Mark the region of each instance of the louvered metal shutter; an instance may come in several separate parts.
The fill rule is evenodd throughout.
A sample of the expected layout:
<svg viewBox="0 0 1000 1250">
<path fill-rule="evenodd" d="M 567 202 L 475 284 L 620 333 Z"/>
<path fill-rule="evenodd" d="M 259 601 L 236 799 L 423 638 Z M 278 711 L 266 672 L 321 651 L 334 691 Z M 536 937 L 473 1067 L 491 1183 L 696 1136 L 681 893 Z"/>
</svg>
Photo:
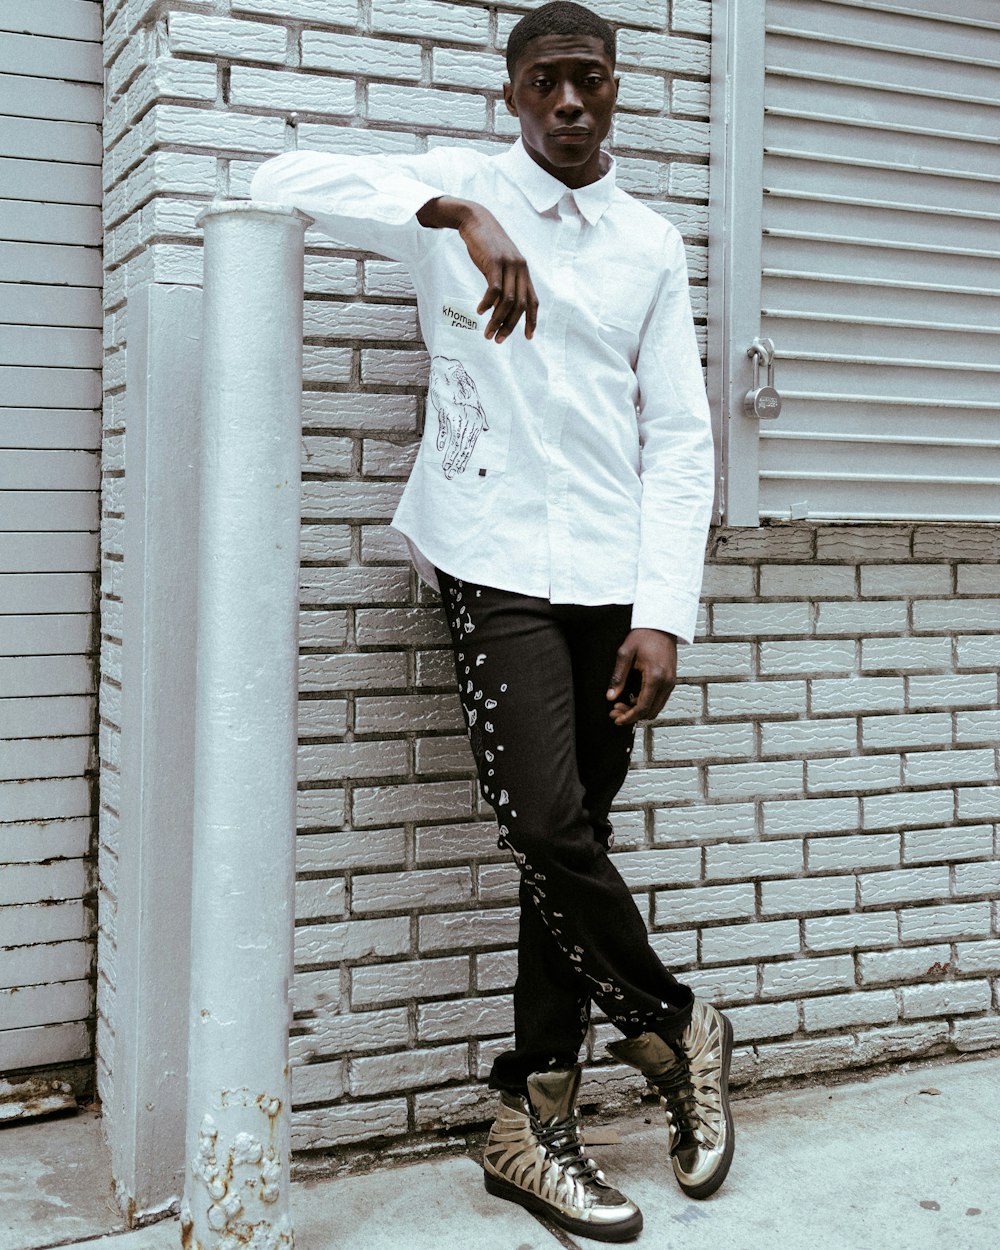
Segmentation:
<svg viewBox="0 0 1000 1250">
<path fill-rule="evenodd" d="M 767 0 L 764 80 L 761 332 L 777 345 L 776 380 L 785 405 L 777 423 L 760 422 L 760 515 L 846 518 L 1000 519 L 1000 5 L 994 0 L 882 0 Z"/>
<path fill-rule="evenodd" d="M 95 579 L 97 556 L 101 378 L 101 5 L 95 0 L 0 0 L 0 1072 L 83 1059 L 90 1051 L 92 924 L 85 901 L 92 828 L 90 783 L 94 723 Z"/>
</svg>

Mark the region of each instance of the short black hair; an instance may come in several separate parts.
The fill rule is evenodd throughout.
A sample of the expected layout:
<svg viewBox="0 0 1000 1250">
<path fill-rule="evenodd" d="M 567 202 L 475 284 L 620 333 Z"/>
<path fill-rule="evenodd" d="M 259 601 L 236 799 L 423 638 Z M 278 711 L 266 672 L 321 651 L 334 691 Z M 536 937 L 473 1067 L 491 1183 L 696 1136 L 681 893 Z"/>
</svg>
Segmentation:
<svg viewBox="0 0 1000 1250">
<path fill-rule="evenodd" d="M 611 26 L 597 14 L 582 5 L 565 0 L 553 0 L 526 15 L 514 27 L 507 42 L 506 59 L 508 73 L 512 79 L 515 67 L 530 40 L 547 35 L 582 35 L 593 36 L 600 40 L 613 67 L 616 61 L 615 35 Z"/>
</svg>

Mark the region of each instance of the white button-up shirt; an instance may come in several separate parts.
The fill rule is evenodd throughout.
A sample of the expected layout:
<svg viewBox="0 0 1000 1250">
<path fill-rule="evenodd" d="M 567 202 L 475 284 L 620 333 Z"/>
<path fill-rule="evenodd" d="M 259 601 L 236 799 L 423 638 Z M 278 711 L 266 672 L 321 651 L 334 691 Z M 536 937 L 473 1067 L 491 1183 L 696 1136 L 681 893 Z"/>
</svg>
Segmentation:
<svg viewBox="0 0 1000 1250">
<path fill-rule="evenodd" d="M 616 187 L 614 161 L 600 181 L 571 190 L 533 161 L 519 141 L 498 157 L 463 148 L 439 148 L 423 155 L 352 157 L 298 151 L 267 160 L 252 178 L 251 198 L 298 207 L 335 240 L 407 263 L 417 292 L 420 323 L 431 360 L 424 438 L 392 524 L 405 536 L 419 574 L 436 587 L 435 566 L 458 578 L 569 604 L 632 603 L 632 626 L 658 628 L 689 642 L 694 630 L 715 481 L 710 419 L 692 320 L 683 242 L 672 224 Z M 423 228 L 414 216 L 422 205 L 441 194 L 479 202 L 492 212 L 525 257 L 539 301 L 538 325 L 532 340 L 525 339 L 522 322 L 500 346 L 482 336 L 490 314 L 476 314 L 486 285 L 456 230 Z"/>
</svg>

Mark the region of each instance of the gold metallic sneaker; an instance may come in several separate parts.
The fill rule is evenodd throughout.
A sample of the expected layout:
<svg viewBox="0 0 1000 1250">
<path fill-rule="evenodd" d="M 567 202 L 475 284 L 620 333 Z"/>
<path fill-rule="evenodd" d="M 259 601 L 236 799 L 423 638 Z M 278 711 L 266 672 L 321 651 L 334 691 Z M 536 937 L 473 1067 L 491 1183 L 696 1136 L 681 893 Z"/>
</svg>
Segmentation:
<svg viewBox="0 0 1000 1250">
<path fill-rule="evenodd" d="M 695 997 L 691 1021 L 680 1037 L 671 1045 L 652 1032 L 609 1044 L 608 1049 L 617 1057 L 640 1070 L 666 1110 L 670 1132 L 670 1151 L 674 1173 L 683 1192 L 694 1198 L 706 1198 L 721 1186 L 730 1168 L 734 1149 L 734 1127 L 729 1103 L 728 1080 L 733 1042 L 732 1024 L 718 1009 Z"/>
<path fill-rule="evenodd" d="M 565 1229 L 598 1240 L 613 1242 L 632 1240 L 642 1229 L 642 1216 L 637 1206 L 609 1184 L 595 1162 L 584 1154 L 574 1106 L 582 1072 L 579 1066 L 540 1072 L 528 1076 L 528 1098 L 503 1092 L 499 1114 L 489 1133 L 484 1154 L 485 1186 L 488 1192 L 545 1215 Z"/>
</svg>

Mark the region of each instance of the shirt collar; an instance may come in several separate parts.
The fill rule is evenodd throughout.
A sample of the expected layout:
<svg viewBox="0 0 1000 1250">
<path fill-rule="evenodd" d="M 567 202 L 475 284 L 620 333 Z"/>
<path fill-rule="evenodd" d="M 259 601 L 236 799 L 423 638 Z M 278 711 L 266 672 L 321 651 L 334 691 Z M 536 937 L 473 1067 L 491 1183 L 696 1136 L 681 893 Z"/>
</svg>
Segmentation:
<svg viewBox="0 0 1000 1250">
<path fill-rule="evenodd" d="M 567 194 L 572 198 L 583 217 L 592 225 L 598 221 L 610 205 L 616 188 L 616 164 L 613 157 L 608 156 L 609 164 L 607 172 L 597 181 L 580 188 L 572 189 L 545 171 L 527 152 L 520 138 L 497 160 L 501 169 L 513 184 L 519 188 L 537 212 L 545 212 L 551 209 Z"/>
</svg>

